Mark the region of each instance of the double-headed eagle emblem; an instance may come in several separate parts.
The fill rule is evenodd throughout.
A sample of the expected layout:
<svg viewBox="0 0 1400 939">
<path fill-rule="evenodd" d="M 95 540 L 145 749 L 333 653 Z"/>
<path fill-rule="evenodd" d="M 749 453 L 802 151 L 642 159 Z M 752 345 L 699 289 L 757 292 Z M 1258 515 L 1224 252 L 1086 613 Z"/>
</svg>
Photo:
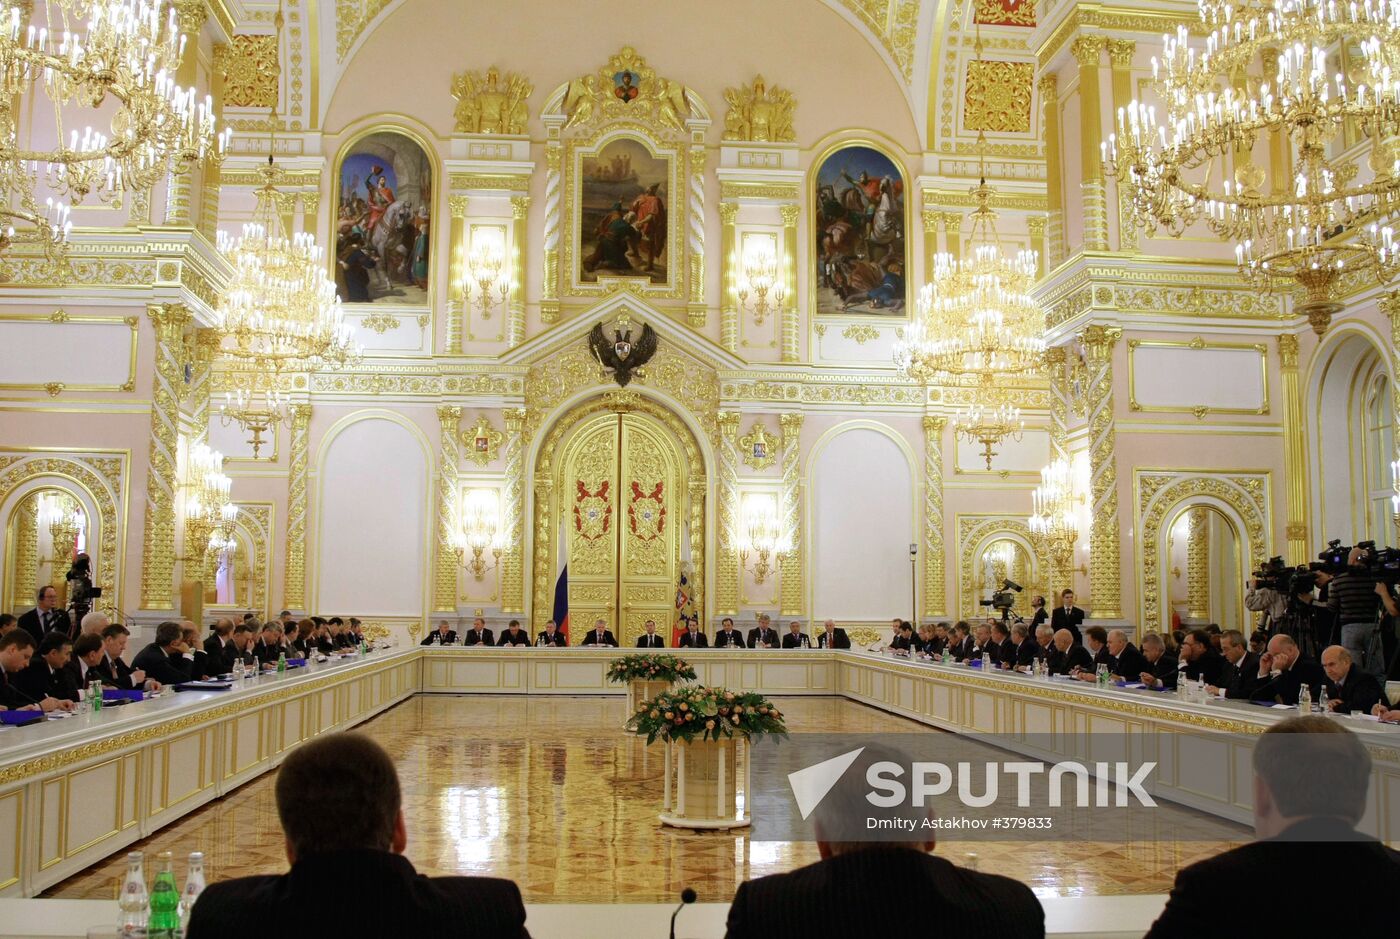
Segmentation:
<svg viewBox="0 0 1400 939">
<path fill-rule="evenodd" d="M 639 338 L 633 343 L 631 329 L 627 327 L 614 329 L 612 340 L 608 339 L 602 323 L 598 323 L 590 330 L 588 341 L 590 350 L 602 369 L 610 373 L 618 385 L 624 387 L 629 384 L 633 376 L 644 377 L 643 367 L 655 354 L 658 344 L 658 338 L 651 326 L 644 324 Z"/>
</svg>

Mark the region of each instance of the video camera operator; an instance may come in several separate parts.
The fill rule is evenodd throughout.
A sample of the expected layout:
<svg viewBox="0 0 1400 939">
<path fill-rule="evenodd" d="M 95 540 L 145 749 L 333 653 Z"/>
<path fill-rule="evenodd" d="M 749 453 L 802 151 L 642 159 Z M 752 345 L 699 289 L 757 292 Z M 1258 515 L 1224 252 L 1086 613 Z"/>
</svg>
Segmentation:
<svg viewBox="0 0 1400 939">
<path fill-rule="evenodd" d="M 1248 581 L 1244 602 L 1247 610 L 1264 614 L 1258 626 L 1271 636 L 1278 631 L 1280 622 L 1284 619 L 1289 603 L 1289 595 L 1283 588 L 1289 573 L 1282 557 L 1275 557 Z"/>
<path fill-rule="evenodd" d="M 1348 650 L 1357 666 L 1385 681 L 1386 667 L 1378 613 L 1382 607 L 1389 616 L 1400 615 L 1400 609 L 1386 584 L 1378 580 L 1367 564 L 1373 546 L 1362 543 L 1352 548 L 1347 555 L 1346 568 L 1329 581 L 1327 604 L 1340 626 L 1340 644 Z"/>
<path fill-rule="evenodd" d="M 1303 657 L 1312 660 L 1320 660 L 1322 650 L 1335 643 L 1335 617 L 1325 601 L 1315 599 L 1313 594 L 1314 588 L 1319 579 L 1325 575 L 1306 570 L 1296 570 L 1290 579 L 1284 614 L 1276 623 L 1276 631 L 1292 638 L 1298 646 Z"/>
</svg>

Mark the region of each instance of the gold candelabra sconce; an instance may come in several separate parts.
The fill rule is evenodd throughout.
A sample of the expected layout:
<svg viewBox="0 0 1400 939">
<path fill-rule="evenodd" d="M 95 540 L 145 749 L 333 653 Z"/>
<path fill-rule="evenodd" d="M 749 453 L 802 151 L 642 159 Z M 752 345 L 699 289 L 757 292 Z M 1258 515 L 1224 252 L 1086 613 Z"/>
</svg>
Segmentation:
<svg viewBox="0 0 1400 939">
<path fill-rule="evenodd" d="M 768 316 L 779 312 L 788 294 L 778 256 L 776 236 L 760 233 L 745 233 L 740 261 L 737 266 L 739 274 L 736 290 L 740 305 L 753 313 L 755 325 L 762 326 Z"/>
<path fill-rule="evenodd" d="M 495 489 L 474 489 L 467 492 L 462 505 L 457 543 L 454 546 L 459 564 L 477 581 L 484 580 L 486 574 L 499 566 L 500 556 L 503 550 L 499 491 Z M 488 551 L 492 559 L 488 563 L 486 556 Z"/>
<path fill-rule="evenodd" d="M 249 373 L 237 388 L 226 392 L 224 402 L 219 406 L 220 423 L 226 427 L 236 425 L 249 435 L 247 442 L 252 450 L 254 460 L 259 459 L 261 447 L 269 442 L 284 418 L 287 402 L 287 398 L 267 376 L 256 376 Z"/>
<path fill-rule="evenodd" d="M 784 558 L 789 547 L 786 543 L 778 515 L 777 499 L 773 495 L 765 493 L 750 493 L 745 496 L 743 504 L 743 536 L 740 541 L 739 555 L 742 568 L 749 571 L 755 585 L 762 585 Z M 750 567 L 750 557 L 754 561 Z"/>
<path fill-rule="evenodd" d="M 187 443 L 185 449 L 184 471 L 182 484 L 184 553 L 178 560 L 197 563 L 202 576 L 205 567 L 215 558 L 232 554 L 237 549 L 232 527 L 238 515 L 238 508 L 230 502 L 231 480 L 223 471 L 224 456 L 204 443 Z"/>
<path fill-rule="evenodd" d="M 39 558 L 40 564 L 51 563 L 53 583 L 62 595 L 65 584 L 63 563 L 71 562 L 78 548 L 79 540 L 86 530 L 86 516 L 80 503 L 67 493 L 49 492 L 41 496 L 38 509 L 38 523 L 49 530 L 52 558 Z"/>
<path fill-rule="evenodd" d="M 461 265 L 464 304 L 469 311 L 473 307 L 479 310 L 482 319 L 490 319 L 492 309 L 507 302 L 512 286 L 512 265 L 507 250 L 504 228 L 496 226 L 478 226 L 472 228 L 470 242 L 463 250 Z"/>
<path fill-rule="evenodd" d="M 1042 483 L 1032 492 L 1032 513 L 1028 521 L 1028 527 L 1039 551 L 1050 560 L 1055 575 L 1064 582 L 1063 586 L 1072 588 L 1071 577 L 1077 571 L 1087 576 L 1087 564 L 1074 565 L 1075 550 L 1080 536 L 1079 509 L 1086 505 L 1087 465 L 1081 461 L 1072 462 L 1065 458 L 1057 458 L 1041 470 Z"/>
</svg>

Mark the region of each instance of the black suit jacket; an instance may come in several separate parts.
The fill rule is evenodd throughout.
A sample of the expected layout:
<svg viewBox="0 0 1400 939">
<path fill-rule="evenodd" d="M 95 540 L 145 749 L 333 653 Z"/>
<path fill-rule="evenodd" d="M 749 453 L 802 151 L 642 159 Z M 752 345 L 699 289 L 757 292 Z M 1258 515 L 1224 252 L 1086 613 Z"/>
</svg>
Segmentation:
<svg viewBox="0 0 1400 939">
<path fill-rule="evenodd" d="M 811 648 L 811 643 L 810 638 L 804 633 L 799 633 L 796 637 L 789 632 L 782 637 L 781 647 L 785 649 L 798 648 Z"/>
<path fill-rule="evenodd" d="M 1301 659 L 1293 663 L 1291 668 L 1278 674 L 1258 679 L 1256 666 L 1255 685 L 1250 694 L 1251 700 L 1290 704 L 1297 704 L 1302 685 L 1306 683 L 1315 701 L 1318 689 L 1327 680 L 1320 665 L 1310 659 Z"/>
<path fill-rule="evenodd" d="M 567 639 L 564 634 L 556 629 L 553 638 L 549 637 L 545 631 L 541 631 L 537 637 L 536 644 L 544 646 L 552 645 L 557 646 L 568 646 Z"/>
<path fill-rule="evenodd" d="M 160 647 L 153 642 L 142 649 L 133 659 L 132 669 L 144 670 L 147 677 L 155 679 L 162 685 L 173 685 L 182 683 L 190 680 L 192 662 L 180 656 L 171 657 Z"/>
<path fill-rule="evenodd" d="M 1044 937 L 1044 913 L 1031 889 L 1010 878 L 958 868 L 945 859 L 904 848 L 875 847 L 841 854 L 788 873 L 767 876 L 740 884 L 728 914 L 726 939 L 808 939 L 815 936 L 876 936 L 880 937 L 957 936 Z M 890 883 L 908 884 L 912 891 L 900 902 L 885 895 Z"/>
<path fill-rule="evenodd" d="M 40 701 L 47 697 L 73 701 L 78 701 L 76 676 L 67 668 L 52 670 L 46 660 L 36 654 L 32 658 L 28 666 L 12 677 L 17 688 L 29 699 Z"/>
<path fill-rule="evenodd" d="M 666 642 L 659 632 L 650 636 L 644 633 L 637 638 L 636 647 L 641 648 L 664 648 Z"/>
<path fill-rule="evenodd" d="M 260 635 L 252 646 L 250 650 L 258 663 L 275 665 L 285 650 L 280 644 L 265 644 Z"/>
<path fill-rule="evenodd" d="M 1358 713 L 1369 714 L 1374 705 L 1383 700 L 1383 691 L 1377 679 L 1371 674 L 1363 671 L 1353 663 L 1339 688 L 1329 678 L 1326 682 L 1328 699 L 1337 699 L 1341 702 L 1335 710 L 1339 713 Z"/>
<path fill-rule="evenodd" d="M 1082 642 L 1080 631 L 1085 615 L 1083 610 L 1074 605 L 1067 614 L 1062 606 L 1057 606 L 1053 611 L 1050 618 L 1050 623 L 1053 629 L 1057 631 L 1062 628 L 1069 630 L 1076 644 Z"/>
<path fill-rule="evenodd" d="M 709 645 L 707 638 L 703 632 L 697 631 L 693 634 L 688 630 L 680 636 L 678 648 L 707 648 Z"/>
<path fill-rule="evenodd" d="M 1093 672 L 1095 668 L 1093 658 L 1085 647 L 1075 642 L 1066 652 L 1061 653 L 1058 649 L 1054 649 L 1048 657 L 1052 673 L 1070 675 L 1076 667 L 1084 671 Z"/>
<path fill-rule="evenodd" d="M 230 672 L 237 657 L 237 650 L 231 638 L 226 642 L 215 635 L 208 636 L 204 643 L 204 651 L 209 656 L 210 668 L 217 674 L 224 674 Z"/>
<path fill-rule="evenodd" d="M 1164 909 L 1147 933 L 1147 939 L 1168 939 L 1214 935 L 1301 936 L 1338 933 L 1340 925 L 1335 907 L 1300 894 L 1283 895 L 1274 902 L 1246 900 L 1242 908 L 1241 886 L 1276 882 L 1281 872 L 1304 869 L 1324 852 L 1329 869 L 1345 875 L 1349 895 L 1376 900 L 1395 896 L 1400 887 L 1400 854 L 1334 819 L 1306 819 L 1289 828 L 1280 837 L 1244 845 L 1180 869 Z M 1347 905 L 1343 931 L 1361 936 L 1379 936 L 1394 932 L 1393 913 L 1386 902 L 1359 902 Z M 1222 931 L 1222 915 L 1227 914 L 1237 922 L 1235 928 Z"/>
<path fill-rule="evenodd" d="M 20 709 L 39 702 L 25 692 L 16 682 L 21 673 L 8 673 L 0 666 L 0 706 L 10 709 Z"/>
<path fill-rule="evenodd" d="M 503 631 L 498 640 L 498 646 L 528 646 L 532 643 L 526 630 L 521 629 L 513 637 L 508 629 Z"/>
<path fill-rule="evenodd" d="M 1013 668 L 1016 663 L 1016 645 L 1012 639 L 1009 637 L 1001 641 L 998 649 L 997 662 L 1006 668 Z"/>
<path fill-rule="evenodd" d="M 453 630 L 448 630 L 445 636 L 438 630 L 434 628 L 420 643 L 421 646 L 429 646 L 435 644 L 444 645 L 455 644 L 457 640 L 457 633 Z"/>
<path fill-rule="evenodd" d="M 211 659 L 203 649 L 195 649 L 192 653 L 194 657 L 191 664 L 190 677 L 194 680 L 200 680 L 217 675 L 221 670 L 211 666 Z"/>
<path fill-rule="evenodd" d="M 1226 690 L 1226 699 L 1248 699 L 1254 687 L 1258 684 L 1257 675 L 1259 663 L 1259 655 L 1247 650 L 1238 665 L 1232 665 L 1226 659 L 1221 681 L 1217 686 Z"/>
<path fill-rule="evenodd" d="M 494 635 L 491 629 L 484 627 L 480 635 L 473 629 L 466 630 L 462 643 L 466 646 L 482 645 L 487 646 L 495 645 Z"/>
<path fill-rule="evenodd" d="M 37 654 L 37 647 L 46 631 L 58 631 L 71 636 L 71 624 L 66 610 L 56 609 L 52 611 L 52 621 L 46 630 L 41 623 L 38 609 L 34 608 L 21 615 L 18 620 L 18 626 L 25 629 L 32 635 L 35 641 Z"/>
<path fill-rule="evenodd" d="M 299 859 L 287 874 L 253 876 L 210 884 L 196 902 L 186 934 L 190 939 L 238 939 L 255 934 L 260 939 L 303 939 L 310 936 L 469 936 L 475 939 L 529 939 L 524 923 L 526 914 L 517 885 L 509 880 L 481 877 L 426 877 L 417 873 L 407 859 L 383 851 L 339 851 Z M 344 896 L 344 879 L 349 871 L 372 887 L 364 896 Z"/>
<path fill-rule="evenodd" d="M 1142 672 L 1152 670 L 1152 666 L 1145 657 L 1132 643 L 1128 641 L 1120 654 L 1111 658 L 1110 665 L 1110 673 L 1134 682 L 1138 681 Z"/>
<path fill-rule="evenodd" d="M 818 646 L 824 648 L 830 645 L 835 649 L 851 649 L 850 638 L 843 627 L 833 627 L 832 631 L 834 634 L 829 638 L 828 633 L 824 631 L 818 639 Z"/>
<path fill-rule="evenodd" d="M 745 648 L 746 646 L 743 634 L 737 629 L 727 631 L 720 629 L 715 633 L 714 648 Z"/>
<path fill-rule="evenodd" d="M 777 631 L 771 627 L 764 631 L 757 627 L 749 629 L 747 640 L 748 648 L 759 648 L 761 643 L 767 643 L 769 647 L 778 647 L 780 642 Z"/>
<path fill-rule="evenodd" d="M 105 654 L 93 670 L 101 679 L 104 685 L 116 688 L 132 690 L 133 686 L 131 679 L 132 668 L 120 659 L 110 661 Z"/>
<path fill-rule="evenodd" d="M 1229 666 L 1223 655 L 1210 648 L 1206 653 L 1194 661 L 1185 665 L 1184 672 L 1187 677 L 1193 680 L 1204 680 L 1207 685 L 1221 686 Z"/>
<path fill-rule="evenodd" d="M 1149 672 L 1162 683 L 1163 688 L 1176 688 L 1178 683 L 1180 662 L 1178 658 L 1164 651 L 1156 663 L 1149 663 L 1144 670 Z M 1130 680 L 1137 680 L 1138 676 L 1124 676 Z"/>
<path fill-rule="evenodd" d="M 610 630 L 606 630 L 600 643 L 596 628 L 589 630 L 584 636 L 580 645 L 600 645 L 604 646 L 617 647 L 618 643 L 615 637 Z"/>
<path fill-rule="evenodd" d="M 1013 650 L 1012 667 L 1019 668 L 1028 668 L 1035 660 L 1041 656 L 1040 645 L 1029 636 L 1018 644 L 1013 644 Z"/>
</svg>

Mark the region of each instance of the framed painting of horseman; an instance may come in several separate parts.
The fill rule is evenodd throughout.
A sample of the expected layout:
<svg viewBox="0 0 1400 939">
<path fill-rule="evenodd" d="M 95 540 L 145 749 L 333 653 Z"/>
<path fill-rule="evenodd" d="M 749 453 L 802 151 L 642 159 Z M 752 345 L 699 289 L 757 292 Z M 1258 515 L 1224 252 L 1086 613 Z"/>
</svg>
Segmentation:
<svg viewBox="0 0 1400 939">
<path fill-rule="evenodd" d="M 422 145 L 408 134 L 395 130 L 376 130 L 353 141 L 344 151 L 337 169 L 335 211 L 335 277 L 338 295 L 344 303 L 372 303 L 422 307 L 429 306 L 434 185 L 432 160 Z"/>
<path fill-rule="evenodd" d="M 811 180 L 814 213 L 816 312 L 820 315 L 906 316 L 908 303 L 907 213 L 905 176 L 897 163 L 885 151 L 864 143 L 842 144 L 819 160 Z"/>
</svg>

